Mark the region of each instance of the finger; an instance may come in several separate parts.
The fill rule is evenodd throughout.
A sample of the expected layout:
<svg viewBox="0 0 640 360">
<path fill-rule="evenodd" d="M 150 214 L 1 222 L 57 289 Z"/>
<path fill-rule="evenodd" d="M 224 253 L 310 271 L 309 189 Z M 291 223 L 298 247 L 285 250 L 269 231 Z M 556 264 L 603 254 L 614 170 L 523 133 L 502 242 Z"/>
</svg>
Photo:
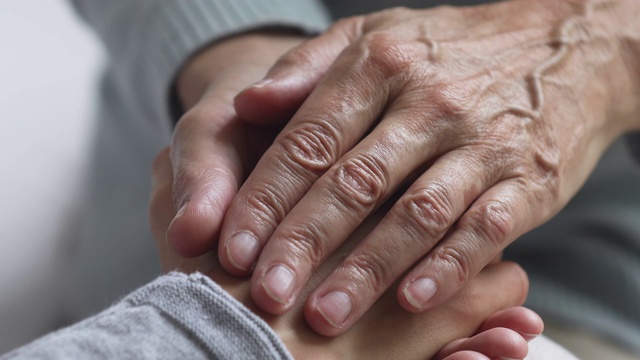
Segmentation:
<svg viewBox="0 0 640 360">
<path fill-rule="evenodd" d="M 393 292 L 386 293 L 353 329 L 343 335 L 348 338 L 351 334 L 364 331 L 368 334 L 367 341 L 371 349 L 375 350 L 375 355 L 382 358 L 424 358 L 428 352 L 429 358 L 434 354 L 433 344 L 442 344 L 438 347 L 448 344 L 451 340 L 471 336 L 486 318 L 500 309 L 513 306 L 523 300 L 528 284 L 526 276 L 522 268 L 512 263 L 502 263 L 487 267 L 450 301 L 432 311 L 415 314 L 403 311 L 399 306 Z M 309 307 L 305 306 L 305 315 Z M 400 341 L 388 341 L 395 338 Z"/>
<path fill-rule="evenodd" d="M 464 338 L 450 343 L 441 350 L 434 359 L 441 359 L 459 352 L 471 351 L 483 354 L 491 359 L 504 357 L 523 358 L 528 349 L 526 342 L 519 334 L 509 329 L 503 329 L 491 335 L 484 335 L 479 338 L 475 336 L 484 334 L 488 330 L 494 329 L 492 325 L 498 326 L 511 315 L 520 315 L 516 309 L 516 314 L 500 311 L 506 309 L 510 309 L 523 302 L 527 295 L 529 284 L 526 272 L 516 263 L 503 262 L 498 264 L 487 266 L 448 302 L 439 307 L 436 311 L 448 310 L 460 318 L 463 324 L 472 325 L 476 319 L 480 319 L 472 332 L 476 333 L 470 338 Z M 427 316 L 432 312 L 424 312 L 408 316 Z M 469 332 L 458 336 L 469 336 Z M 483 331 L 477 330 L 484 326 Z M 505 333 L 504 330 L 512 331 Z"/>
<path fill-rule="evenodd" d="M 512 307 L 497 312 L 486 319 L 478 330 L 478 333 L 494 328 L 507 328 L 515 331 L 521 335 L 526 341 L 530 341 L 541 335 L 544 329 L 544 322 L 537 313 L 527 308 L 518 306 L 520 307 Z"/>
<path fill-rule="evenodd" d="M 506 180 L 495 185 L 478 198 L 460 219 L 455 228 L 404 278 L 398 294 L 398 299 L 403 307 L 410 311 L 420 311 L 438 306 L 455 294 L 468 280 L 474 276 L 511 242 L 521 234 L 533 227 L 535 219 L 544 218 L 536 213 L 531 201 L 523 190 L 517 180 Z"/>
<path fill-rule="evenodd" d="M 173 197 L 178 211 L 167 232 L 167 239 L 170 246 L 181 255 L 188 257 L 198 256 L 212 249 L 218 237 L 225 211 L 237 191 L 243 172 L 242 165 L 245 161 L 245 154 L 239 153 L 236 145 L 245 141 L 241 123 L 235 120 L 235 114 L 231 106 L 215 91 L 211 91 L 193 108 L 181 118 L 177 125 L 173 135 L 171 156 L 174 169 L 174 178 Z"/>
<path fill-rule="evenodd" d="M 335 329 L 323 328 L 314 330 L 329 333 L 346 330 L 365 313 L 380 296 L 413 264 L 425 255 L 446 233 L 477 196 L 495 181 L 496 172 L 473 151 L 458 149 L 445 154 L 436 161 L 427 172 L 412 185 L 371 233 L 357 246 L 334 272 L 317 288 L 312 297 L 317 297 L 316 315 L 325 319 L 318 324 L 329 324 Z M 307 219 L 297 220 L 301 225 L 317 227 L 330 226 L 324 232 L 330 234 L 324 238 L 335 236 L 330 229 L 343 227 L 348 215 L 339 214 L 342 218 L 328 218 L 310 208 L 300 214 L 309 214 Z M 281 259 L 300 257 L 295 243 L 282 242 L 275 234 L 261 255 L 259 266 L 268 255 Z M 285 221 L 275 233 L 286 230 Z M 325 213 L 330 213 L 320 206 L 315 206 Z M 324 204 L 321 199 L 310 203 Z M 297 274 L 307 269 L 298 267 Z M 337 304 L 338 300 L 344 301 L 343 305 Z"/>
<path fill-rule="evenodd" d="M 488 317 L 477 330 L 474 336 L 475 340 L 470 342 L 468 338 L 460 339 L 453 341 L 442 348 L 434 360 L 449 356 L 455 352 L 459 352 L 465 350 L 480 352 L 487 356 L 491 356 L 492 353 L 509 358 L 508 353 L 514 354 L 526 351 L 526 346 L 523 346 L 522 341 L 509 331 L 516 332 L 524 341 L 529 341 L 540 335 L 543 329 L 543 323 L 541 318 L 533 311 L 524 307 L 518 306 L 500 310 Z M 495 332 L 488 336 L 482 333 L 493 329 L 500 329 L 500 332 Z M 477 339 L 477 335 L 483 335 L 482 340 Z"/>
<path fill-rule="evenodd" d="M 211 266 L 212 260 L 217 260 L 209 254 L 195 259 L 186 259 L 179 255 L 170 248 L 166 241 L 166 233 L 169 225 L 176 213 L 172 198 L 173 176 L 173 170 L 170 157 L 170 148 L 165 148 L 156 157 L 152 166 L 152 189 L 148 213 L 148 217 L 150 228 L 158 250 L 161 265 L 163 272 L 167 272 L 177 270 L 188 273 L 199 271 L 207 271 Z"/>
<path fill-rule="evenodd" d="M 237 95 L 234 102 L 237 113 L 243 120 L 255 124 L 272 124 L 289 118 L 300 106 L 313 90 L 341 52 L 355 39 L 361 35 L 362 17 L 355 17 L 336 22 L 325 33 L 294 48 L 280 58 L 262 80 L 247 88 Z"/>
<path fill-rule="evenodd" d="M 258 253 L 281 221 L 318 178 L 359 141 L 380 115 L 389 95 L 389 89 L 385 86 L 363 85 L 361 77 L 380 78 L 377 74 L 364 75 L 353 70 L 354 58 L 359 59 L 364 51 L 362 47 L 354 46 L 336 61 L 334 68 L 325 78 L 263 156 L 235 198 L 225 217 L 219 253 L 222 264 L 228 271 L 238 274 L 245 274 L 252 268 Z M 291 267 L 298 264 L 289 264 L 283 268 L 288 280 L 292 280 Z M 288 303 L 287 299 L 278 299 L 280 304 Z M 282 285 L 284 290 L 290 291 L 289 285 Z M 370 73 L 378 70 L 369 68 Z M 343 95 L 345 90 L 350 96 Z"/>
<path fill-rule="evenodd" d="M 447 358 L 456 352 L 471 351 L 481 354 L 491 359 L 497 358 L 510 359 L 524 359 L 528 352 L 528 344 L 522 336 L 513 330 L 505 328 L 492 328 L 462 341 L 449 344 L 442 349 L 436 357 L 436 359 Z"/>
</svg>

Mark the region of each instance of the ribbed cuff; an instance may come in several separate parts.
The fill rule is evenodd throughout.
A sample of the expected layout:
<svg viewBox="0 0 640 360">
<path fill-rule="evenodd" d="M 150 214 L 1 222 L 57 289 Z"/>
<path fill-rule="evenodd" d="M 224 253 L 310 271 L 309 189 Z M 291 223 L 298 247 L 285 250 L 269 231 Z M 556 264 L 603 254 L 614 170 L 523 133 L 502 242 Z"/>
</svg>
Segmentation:
<svg viewBox="0 0 640 360">
<path fill-rule="evenodd" d="M 145 78 L 148 83 L 146 87 L 151 93 L 153 106 L 169 118 L 169 98 L 174 77 L 184 62 L 193 54 L 203 47 L 219 38 L 263 27 L 281 27 L 292 28 L 306 34 L 315 34 L 323 31 L 330 22 L 329 17 L 322 5 L 317 0 L 272 0 L 266 1 L 244 0 L 196 0 L 184 1 L 164 1 L 154 4 L 154 13 L 144 30 L 146 39 L 139 44 L 144 48 L 136 53 L 141 54 L 140 64 L 148 74 Z"/>
<path fill-rule="evenodd" d="M 265 322 L 232 297 L 207 277 L 198 273 L 187 276 L 182 273 L 174 272 L 159 278 L 128 296 L 123 301 L 132 306 L 151 306 L 157 309 L 177 326 L 199 345 L 205 347 L 212 358 L 230 359 L 234 358 L 279 359 L 293 359 L 277 336 Z"/>
</svg>

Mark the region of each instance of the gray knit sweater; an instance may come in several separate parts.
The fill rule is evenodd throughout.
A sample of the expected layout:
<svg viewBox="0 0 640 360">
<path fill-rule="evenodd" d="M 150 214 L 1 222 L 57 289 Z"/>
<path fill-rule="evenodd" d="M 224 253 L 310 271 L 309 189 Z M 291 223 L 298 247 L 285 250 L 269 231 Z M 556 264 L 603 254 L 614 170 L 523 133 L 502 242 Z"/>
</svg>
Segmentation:
<svg viewBox="0 0 640 360">
<path fill-rule="evenodd" d="M 118 359 L 125 360 L 156 359 L 160 360 L 179 359 L 291 359 L 288 352 L 267 324 L 234 299 L 207 277 L 200 274 L 186 275 L 179 273 L 171 273 L 160 278 L 136 291 L 108 309 L 71 327 L 63 329 L 37 340 L 26 346 L 0 357 L 1 360 L 20 359 Z"/>
</svg>

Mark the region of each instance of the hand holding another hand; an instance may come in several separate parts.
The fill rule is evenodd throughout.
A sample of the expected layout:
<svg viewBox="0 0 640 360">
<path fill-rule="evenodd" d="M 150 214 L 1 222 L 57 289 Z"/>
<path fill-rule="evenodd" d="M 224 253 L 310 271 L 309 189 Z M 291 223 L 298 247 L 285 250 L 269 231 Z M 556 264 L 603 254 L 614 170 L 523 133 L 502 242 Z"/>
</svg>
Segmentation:
<svg viewBox="0 0 640 360">
<path fill-rule="evenodd" d="M 317 334 L 306 325 L 303 316 L 304 296 L 293 306 L 292 311 L 280 316 L 269 315 L 256 307 L 251 299 L 248 280 L 230 275 L 221 268 L 215 253 L 209 253 L 198 258 L 185 259 L 169 248 L 165 240 L 166 230 L 176 213 L 172 197 L 174 173 L 167 149 L 159 154 L 153 165 L 153 187 L 150 205 L 149 218 L 152 232 L 156 242 L 164 271 L 178 270 L 188 272 L 200 271 L 209 276 L 229 294 L 265 320 L 284 343 L 294 357 L 304 359 L 408 359 L 485 360 L 499 357 L 521 359 L 527 354 L 527 341 L 541 333 L 543 325 L 541 319 L 532 311 L 519 307 L 511 307 L 522 303 L 526 295 L 528 283 L 525 273 L 515 264 L 503 263 L 491 266 L 484 270 L 448 303 L 428 313 L 411 314 L 398 307 L 392 292 L 385 294 L 362 320 L 342 336 L 329 338 Z M 339 252 L 313 276 L 313 280 L 302 293 L 309 294 L 313 286 L 332 269 L 347 252 Z M 374 220 L 375 216 L 345 244 L 351 246 L 362 238 Z M 476 333 L 470 338 L 463 337 Z"/>
<path fill-rule="evenodd" d="M 271 124 L 301 106 L 262 158 L 231 203 L 222 228 L 219 252 L 222 267 L 235 274 L 247 274 L 254 268 L 251 291 L 259 307 L 275 315 L 291 309 L 311 275 L 372 212 L 402 188 L 404 192 L 374 230 L 363 239 L 310 296 L 304 310 L 313 329 L 333 336 L 348 329 L 401 277 L 397 296 L 403 308 L 415 312 L 434 308 L 451 298 L 512 241 L 556 214 L 580 188 L 606 147 L 625 131 L 639 127 L 634 116 L 640 108 L 639 76 L 630 56 L 639 49 L 636 20 L 640 6 L 637 1 L 510 1 L 475 7 L 420 10 L 395 9 L 340 21 L 324 34 L 301 45 L 281 58 L 263 81 L 239 94 L 235 103 L 239 116 L 254 124 Z"/>
</svg>

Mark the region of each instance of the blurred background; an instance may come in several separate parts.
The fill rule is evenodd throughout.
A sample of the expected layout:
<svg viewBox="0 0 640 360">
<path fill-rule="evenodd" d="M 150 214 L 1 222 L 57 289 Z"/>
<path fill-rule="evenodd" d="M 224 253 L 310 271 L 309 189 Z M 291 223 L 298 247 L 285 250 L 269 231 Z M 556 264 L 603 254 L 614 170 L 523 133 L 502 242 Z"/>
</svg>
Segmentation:
<svg viewBox="0 0 640 360">
<path fill-rule="evenodd" d="M 76 17 L 69 4 L 62 0 L 33 1 L 15 0 L 0 0 L 0 112 L 0 239 L 0 354 L 47 332 L 65 322 L 72 290 L 68 275 L 70 239 L 75 227 L 80 196 L 83 191 L 87 163 L 94 129 L 98 84 L 104 63 L 104 54 L 97 39 Z"/>
</svg>

